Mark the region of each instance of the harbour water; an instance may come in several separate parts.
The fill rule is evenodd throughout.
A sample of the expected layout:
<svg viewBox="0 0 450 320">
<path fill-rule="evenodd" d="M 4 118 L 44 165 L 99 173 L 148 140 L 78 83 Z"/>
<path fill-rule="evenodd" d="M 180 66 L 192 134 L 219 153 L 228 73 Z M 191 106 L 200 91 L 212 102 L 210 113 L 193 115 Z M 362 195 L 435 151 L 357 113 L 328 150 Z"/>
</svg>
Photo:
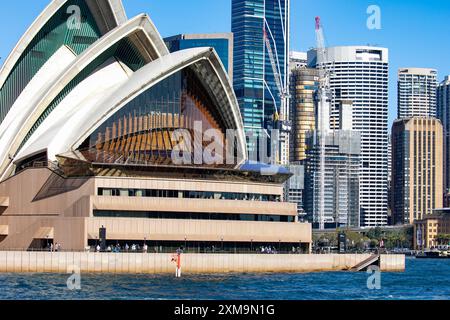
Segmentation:
<svg viewBox="0 0 450 320">
<path fill-rule="evenodd" d="M 73 299 L 126 300 L 131 299 L 148 300 L 171 299 L 208 300 L 254 299 L 259 300 L 315 300 L 319 299 L 336 300 L 362 299 L 366 300 L 429 299 L 450 299 L 450 259 L 421 259 L 407 258 L 405 273 L 381 273 L 381 289 L 368 290 L 367 281 L 370 275 L 364 272 L 357 273 L 343 272 L 310 273 L 298 274 L 228 274 L 206 275 L 185 275 L 180 279 L 167 275 L 81 275 L 81 290 L 70 291 L 66 286 L 69 275 L 53 274 L 0 274 L 0 299 L 10 300 L 23 299 L 53 300 L 58 299 Z"/>
</svg>

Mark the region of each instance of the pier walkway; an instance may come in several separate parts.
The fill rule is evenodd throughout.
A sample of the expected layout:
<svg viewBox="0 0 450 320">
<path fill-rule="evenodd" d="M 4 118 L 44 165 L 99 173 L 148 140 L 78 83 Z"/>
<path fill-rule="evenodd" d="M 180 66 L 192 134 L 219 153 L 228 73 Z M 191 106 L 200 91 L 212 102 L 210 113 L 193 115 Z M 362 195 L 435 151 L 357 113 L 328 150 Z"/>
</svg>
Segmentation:
<svg viewBox="0 0 450 320">
<path fill-rule="evenodd" d="M 173 254 L 133 253 L 94 253 L 72 252 L 33 252 L 11 251 L 0 251 L 0 273 L 10 272 L 17 273 L 66 273 L 76 269 L 83 273 L 149 274 L 175 273 L 175 265 L 172 261 Z M 299 254 L 295 255 L 279 254 L 268 255 L 256 254 L 181 254 L 181 267 L 184 274 L 201 274 L 237 272 L 235 273 L 299 272 L 344 271 L 348 271 L 355 267 L 361 268 L 372 263 L 372 256 L 368 254 Z M 399 254 L 395 255 L 381 254 L 379 258 L 380 271 L 397 271 L 401 272 L 405 270 L 405 256 Z"/>
</svg>

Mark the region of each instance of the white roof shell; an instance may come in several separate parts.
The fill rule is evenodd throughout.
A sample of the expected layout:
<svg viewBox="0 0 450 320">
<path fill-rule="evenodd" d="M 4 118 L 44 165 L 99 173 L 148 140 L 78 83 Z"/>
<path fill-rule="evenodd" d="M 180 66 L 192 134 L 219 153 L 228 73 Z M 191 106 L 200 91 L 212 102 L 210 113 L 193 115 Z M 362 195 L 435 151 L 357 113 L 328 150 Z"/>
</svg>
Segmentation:
<svg viewBox="0 0 450 320">
<path fill-rule="evenodd" d="M 66 110 L 77 110 L 73 112 L 57 112 L 60 116 L 53 119 L 51 124 L 46 125 L 47 130 L 42 132 L 26 144 L 16 159 L 17 161 L 43 151 L 47 151 L 49 159 L 56 160 L 56 155 L 71 151 L 75 151 L 83 142 L 89 136 L 115 113 L 135 98 L 153 86 L 175 73 L 187 67 L 196 65 L 194 69 L 204 80 L 204 84 L 209 86 L 224 108 L 220 110 L 228 129 L 236 129 L 239 148 L 245 151 L 246 147 L 244 132 L 238 104 L 231 86 L 228 80 L 226 72 L 221 64 L 220 59 L 215 52 L 209 48 L 196 48 L 179 51 L 162 57 L 150 63 L 133 74 L 119 86 L 112 83 L 110 87 L 114 90 L 102 90 L 96 93 L 96 87 L 86 100 L 76 101 L 72 104 L 65 104 Z M 203 74 L 208 67 L 212 68 L 213 72 L 208 73 L 208 78 Z M 85 84 L 79 84 L 85 89 L 90 87 Z M 107 91 L 111 93 L 98 100 Z M 85 81 L 95 83 L 94 79 Z M 244 160 L 236 165 L 242 165 Z M 100 69 L 99 73 L 105 71 Z"/>
<path fill-rule="evenodd" d="M 68 0 L 53 0 L 44 10 L 32 24 L 18 42 L 4 63 L 0 71 L 0 86 L 1 88 L 20 57 L 28 46 L 38 33 L 53 16 Z M 125 11 L 121 0 L 86 0 L 97 22 L 104 33 L 127 21 Z M 108 26 L 101 27 L 102 21 Z M 101 17 L 95 14 L 101 14 Z"/>
<path fill-rule="evenodd" d="M 133 99 L 156 84 L 173 74 L 187 67 L 192 67 L 221 107 L 220 113 L 228 129 L 237 129 L 238 149 L 243 150 L 246 158 L 246 144 L 239 106 L 226 72 L 216 52 L 211 48 L 197 48 L 185 50 L 170 54 L 158 31 L 147 15 L 143 14 L 127 21 L 121 0 L 86 0 L 97 21 L 104 21 L 103 27 L 106 33 L 80 55 L 71 54 L 70 48 L 64 46 L 54 54 L 27 86 L 15 102 L 7 116 L 0 126 L 0 166 L 0 176 L 2 180 L 12 175 L 16 163 L 45 150 L 50 160 L 54 160 L 58 154 L 76 150 L 85 139 L 104 123 L 107 119 Z M 148 64 L 134 73 L 119 61 L 112 59 L 103 65 L 85 79 L 67 95 L 37 129 L 19 152 L 19 148 L 30 130 L 45 110 L 65 87 L 92 62 L 104 52 L 121 40 L 127 37 L 133 42 Z M 21 39 L 3 66 L 0 72 L 0 86 L 2 85 L 25 49 L 39 31 L 67 0 L 53 0 L 32 25 Z"/>
<path fill-rule="evenodd" d="M 136 38 L 136 44 L 139 45 L 140 52 L 150 61 L 157 59 L 162 56 L 169 54 L 168 50 L 154 25 L 146 14 L 142 14 L 115 28 L 93 44 L 80 55 L 75 57 L 73 61 L 65 62 L 65 67 L 58 72 L 53 71 L 53 77 L 48 77 L 45 82 L 39 81 L 38 76 L 36 81 L 31 81 L 22 93 L 26 94 L 28 91 L 40 94 L 26 95 L 27 100 L 18 105 L 13 105 L 10 111 L 11 115 L 14 114 L 14 110 L 19 109 L 20 117 L 14 118 L 12 125 L 5 121 L 0 125 L 0 167 L 0 175 L 4 177 L 6 168 L 10 167 L 11 161 L 16 158 L 16 154 L 23 140 L 36 121 L 58 95 L 79 73 L 104 52 L 121 40 L 132 35 Z M 53 56 L 48 63 L 51 65 L 55 63 Z M 38 90 L 28 88 L 36 85 L 39 84 Z M 16 102 L 25 100 L 20 95 Z M 5 131 L 5 135 L 1 134 Z"/>
</svg>

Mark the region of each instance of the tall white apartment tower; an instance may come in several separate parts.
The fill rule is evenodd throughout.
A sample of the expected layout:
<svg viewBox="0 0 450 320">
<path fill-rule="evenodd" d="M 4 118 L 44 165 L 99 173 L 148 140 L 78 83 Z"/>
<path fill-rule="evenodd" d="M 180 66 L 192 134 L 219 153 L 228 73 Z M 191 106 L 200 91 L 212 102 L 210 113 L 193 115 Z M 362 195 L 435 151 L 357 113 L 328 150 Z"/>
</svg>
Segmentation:
<svg viewBox="0 0 450 320">
<path fill-rule="evenodd" d="M 436 117 L 436 98 L 437 76 L 437 70 L 433 69 L 417 68 L 402 68 L 398 70 L 398 119 L 404 119 L 412 117 Z"/>
<path fill-rule="evenodd" d="M 317 50 L 309 50 L 308 55 L 308 66 L 313 67 L 324 67 L 330 71 L 330 83 L 332 98 L 330 112 L 330 129 L 340 129 L 340 118 L 341 104 L 351 100 L 353 109 L 352 129 L 361 133 L 361 147 L 360 202 L 360 226 L 383 226 L 387 224 L 387 179 L 388 107 L 388 49 L 384 48 L 365 46 L 343 46 L 326 48 L 325 61 L 317 61 Z"/>
</svg>

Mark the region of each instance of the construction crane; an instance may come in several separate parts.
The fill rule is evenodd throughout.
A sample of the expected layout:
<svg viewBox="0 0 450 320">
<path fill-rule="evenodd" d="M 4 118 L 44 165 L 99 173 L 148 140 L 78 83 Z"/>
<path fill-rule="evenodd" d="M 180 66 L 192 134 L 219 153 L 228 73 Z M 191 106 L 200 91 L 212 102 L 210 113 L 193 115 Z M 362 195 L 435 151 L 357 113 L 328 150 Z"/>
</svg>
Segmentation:
<svg viewBox="0 0 450 320">
<path fill-rule="evenodd" d="M 320 183 L 319 190 L 319 229 L 324 229 L 325 219 L 325 167 L 326 135 L 329 130 L 329 116 L 330 108 L 329 104 L 331 99 L 330 78 L 330 73 L 326 68 L 325 64 L 327 56 L 325 45 L 325 40 L 320 17 L 316 17 L 315 20 L 317 59 L 317 66 L 319 70 L 319 88 L 317 96 L 318 98 L 318 111 L 317 113 L 319 117 L 318 122 L 318 136 L 320 144 L 320 166 L 319 179 Z"/>
<path fill-rule="evenodd" d="M 291 125 L 287 118 L 287 100 L 289 97 L 289 93 L 288 88 L 284 86 L 278 59 L 278 55 L 275 56 L 266 28 L 271 33 L 270 28 L 266 20 L 264 18 L 265 24 L 264 22 L 263 32 L 264 40 L 267 50 L 273 73 L 276 85 L 278 90 L 281 102 L 279 110 L 275 100 L 273 105 L 275 106 L 273 115 L 274 127 L 280 130 L 283 137 L 281 142 L 288 144 L 287 137 L 291 130 Z M 280 146 L 282 151 L 284 148 Z M 276 47 L 275 40 L 274 42 Z"/>
<path fill-rule="evenodd" d="M 276 62 L 275 57 L 273 53 L 272 47 L 266 31 L 265 27 L 263 31 L 264 35 L 264 39 L 265 43 L 268 53 L 272 68 L 276 84 L 280 94 L 281 99 L 285 98 L 285 92 L 283 88 L 281 75 L 279 71 L 278 70 L 278 65 Z M 276 104 L 275 105 L 275 114 L 279 114 Z"/>
</svg>

